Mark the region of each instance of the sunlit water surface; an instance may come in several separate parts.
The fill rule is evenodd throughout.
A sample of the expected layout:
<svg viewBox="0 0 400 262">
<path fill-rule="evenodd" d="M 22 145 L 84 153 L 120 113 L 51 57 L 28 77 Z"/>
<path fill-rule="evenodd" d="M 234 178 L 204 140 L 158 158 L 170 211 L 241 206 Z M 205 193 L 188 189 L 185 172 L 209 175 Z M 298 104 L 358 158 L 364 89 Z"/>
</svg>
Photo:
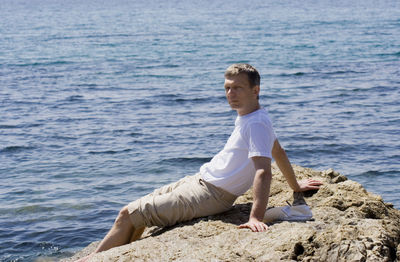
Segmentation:
<svg viewBox="0 0 400 262">
<path fill-rule="evenodd" d="M 184 175 L 192 174 L 222 148 L 232 129 L 235 115 L 226 102 L 223 89 L 223 71 L 233 62 L 248 62 L 257 67 L 262 75 L 261 104 L 269 110 L 279 137 L 293 163 L 321 170 L 332 168 L 356 181 L 399 208 L 400 178 L 400 94 L 400 2 L 395 0 L 381 1 L 250 1 L 230 5 L 222 1 L 145 1 L 71 1 L 49 0 L 19 1 L 2 0 L 0 7 L 0 261 L 32 261 L 39 257 L 66 257 L 93 241 L 101 239 L 110 227 L 119 210 L 124 204 Z"/>
</svg>

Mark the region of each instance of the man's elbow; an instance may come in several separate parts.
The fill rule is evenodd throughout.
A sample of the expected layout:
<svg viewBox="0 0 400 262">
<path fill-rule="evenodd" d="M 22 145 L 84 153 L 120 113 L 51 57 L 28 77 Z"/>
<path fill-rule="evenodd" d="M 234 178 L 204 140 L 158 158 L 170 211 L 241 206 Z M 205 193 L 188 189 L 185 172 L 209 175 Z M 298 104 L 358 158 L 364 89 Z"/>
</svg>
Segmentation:
<svg viewBox="0 0 400 262">
<path fill-rule="evenodd" d="M 271 170 L 265 169 L 259 169 L 256 171 L 256 175 L 264 179 L 268 179 L 268 180 L 272 179 L 272 174 Z"/>
<path fill-rule="evenodd" d="M 281 157 L 286 155 L 286 153 L 284 149 L 283 149 L 278 141 L 279 140 L 275 140 L 273 148 L 271 154 L 272 152 L 272 156 L 276 161 L 276 159 L 280 159 Z"/>
</svg>

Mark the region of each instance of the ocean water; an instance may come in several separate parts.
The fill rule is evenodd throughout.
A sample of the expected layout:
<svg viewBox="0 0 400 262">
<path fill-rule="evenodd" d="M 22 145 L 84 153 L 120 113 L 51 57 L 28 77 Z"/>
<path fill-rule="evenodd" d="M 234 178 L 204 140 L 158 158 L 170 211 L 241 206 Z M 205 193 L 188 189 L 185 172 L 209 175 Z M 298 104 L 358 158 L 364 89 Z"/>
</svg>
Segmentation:
<svg viewBox="0 0 400 262">
<path fill-rule="evenodd" d="M 250 62 L 260 71 L 262 79 L 260 103 L 268 109 L 281 142 L 293 163 L 321 170 L 332 168 L 365 186 L 371 192 L 382 195 L 384 200 L 400 208 L 400 2 L 396 0 L 314 1 L 239 1 L 234 3 L 223 1 L 123 1 L 1 0 L 0 9 L 0 261 L 33 261 L 44 257 L 63 258 L 103 237 L 123 205 L 163 185 L 195 172 L 222 148 L 232 130 L 236 112 L 230 110 L 224 96 L 223 72 L 233 62 Z"/>
</svg>

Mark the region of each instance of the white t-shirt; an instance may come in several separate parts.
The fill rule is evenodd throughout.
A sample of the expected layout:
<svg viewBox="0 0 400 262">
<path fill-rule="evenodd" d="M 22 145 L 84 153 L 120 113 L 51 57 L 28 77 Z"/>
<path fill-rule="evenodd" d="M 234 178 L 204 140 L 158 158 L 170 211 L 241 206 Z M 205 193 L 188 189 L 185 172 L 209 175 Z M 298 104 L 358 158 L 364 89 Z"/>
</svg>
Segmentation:
<svg viewBox="0 0 400 262">
<path fill-rule="evenodd" d="M 213 157 L 211 161 L 201 166 L 200 171 L 201 175 L 204 180 L 233 194 L 239 196 L 246 192 L 252 185 L 256 171 L 251 157 L 260 156 L 272 158 L 271 152 L 276 136 L 273 130 L 272 124 L 267 112 L 265 109 L 260 109 L 249 114 L 242 116 L 238 116 L 235 122 L 235 128 L 222 151 Z"/>
</svg>

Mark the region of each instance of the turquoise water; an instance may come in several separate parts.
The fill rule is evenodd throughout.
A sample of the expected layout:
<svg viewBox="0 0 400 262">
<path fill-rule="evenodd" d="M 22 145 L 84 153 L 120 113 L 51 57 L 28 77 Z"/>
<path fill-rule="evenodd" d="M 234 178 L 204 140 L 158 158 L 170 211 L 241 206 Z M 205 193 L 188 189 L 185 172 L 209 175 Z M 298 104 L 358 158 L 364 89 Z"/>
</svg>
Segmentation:
<svg viewBox="0 0 400 262">
<path fill-rule="evenodd" d="M 235 116 L 224 99 L 223 72 L 232 62 L 248 62 L 257 67 L 262 75 L 261 103 L 269 110 L 279 137 L 293 163 L 321 170 L 332 168 L 363 184 L 369 191 L 379 194 L 399 208 L 400 158 L 400 2 L 396 0 L 380 1 L 264 1 L 246 1 L 228 4 L 223 1 L 146 1 L 71 1 L 51 0 L 21 1 L 1 0 L 0 8 L 0 261 L 33 261 L 39 257 L 66 257 L 93 241 L 101 239 L 110 227 L 120 207 L 157 187 L 197 171 L 199 167 L 222 148 L 232 129 Z"/>
</svg>

